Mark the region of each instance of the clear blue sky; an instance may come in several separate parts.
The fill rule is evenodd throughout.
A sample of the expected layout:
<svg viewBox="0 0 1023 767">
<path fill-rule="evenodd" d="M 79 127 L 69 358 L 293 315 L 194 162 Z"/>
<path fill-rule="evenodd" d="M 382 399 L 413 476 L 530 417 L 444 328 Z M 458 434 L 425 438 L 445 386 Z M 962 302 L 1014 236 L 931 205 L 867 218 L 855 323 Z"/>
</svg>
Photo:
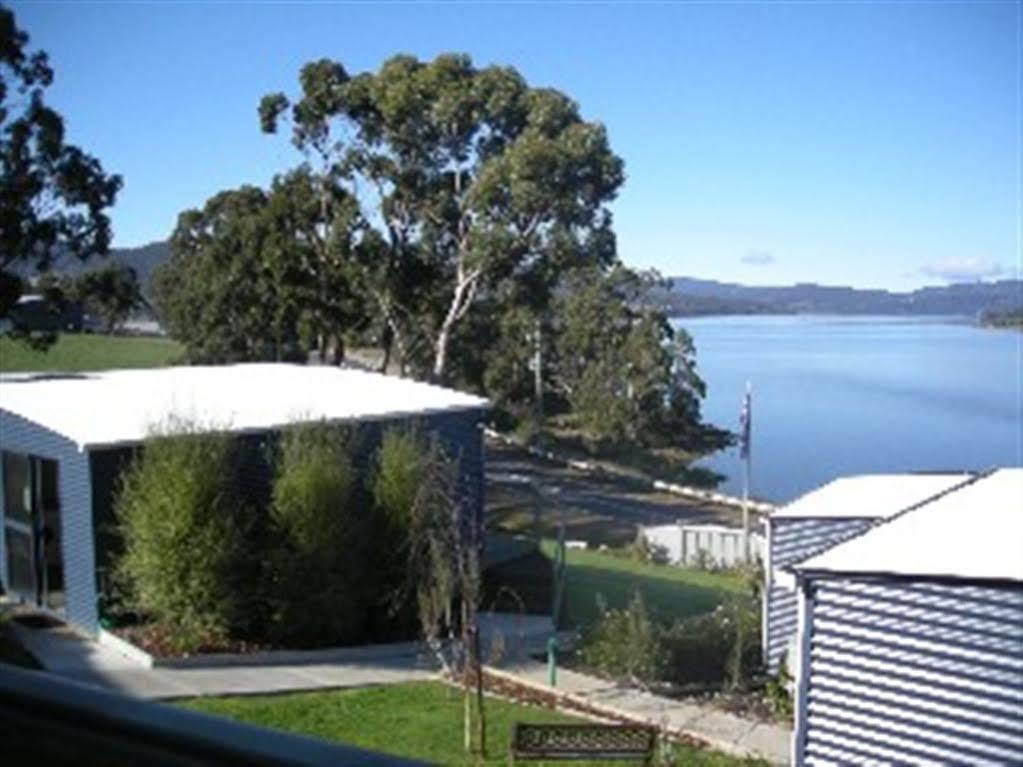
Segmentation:
<svg viewBox="0 0 1023 767">
<path fill-rule="evenodd" d="M 166 237 L 179 213 L 222 189 L 246 183 L 264 183 L 297 159 L 284 138 L 261 135 L 255 109 L 261 95 L 274 89 L 294 92 L 298 68 L 311 58 L 336 57 L 352 72 L 375 67 L 396 51 L 431 57 L 442 51 L 468 51 L 479 64 L 512 64 L 533 84 L 560 88 L 578 101 L 585 116 L 606 123 L 614 148 L 626 162 L 627 181 L 614 207 L 620 254 L 627 263 L 663 272 L 763 284 L 809 281 L 902 289 L 958 278 L 1012 276 L 1019 271 L 1019 6 L 1018 2 L 738 3 L 418 3 L 414 4 L 12 3 L 20 24 L 51 57 L 58 76 L 50 99 L 66 116 L 70 136 L 126 181 L 113 215 L 116 245 L 131 246 Z"/>
</svg>

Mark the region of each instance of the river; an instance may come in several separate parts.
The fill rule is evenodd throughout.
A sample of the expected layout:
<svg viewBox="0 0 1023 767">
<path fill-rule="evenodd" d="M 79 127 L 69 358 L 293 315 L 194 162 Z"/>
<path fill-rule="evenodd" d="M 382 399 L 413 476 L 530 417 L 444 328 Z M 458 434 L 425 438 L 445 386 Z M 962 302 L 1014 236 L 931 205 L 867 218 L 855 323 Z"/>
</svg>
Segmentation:
<svg viewBox="0 0 1023 767">
<path fill-rule="evenodd" d="M 782 503 L 841 475 L 917 471 L 975 470 L 1023 463 L 1021 424 L 1023 332 L 979 328 L 963 317 L 865 317 L 800 315 L 684 318 L 674 322 L 691 333 L 696 345 L 698 370 L 709 387 L 702 414 L 710 422 L 735 431 L 746 381 L 752 382 L 752 496 Z M 699 463 L 727 476 L 720 488 L 738 495 L 743 471 L 735 447 L 710 456 Z"/>
</svg>

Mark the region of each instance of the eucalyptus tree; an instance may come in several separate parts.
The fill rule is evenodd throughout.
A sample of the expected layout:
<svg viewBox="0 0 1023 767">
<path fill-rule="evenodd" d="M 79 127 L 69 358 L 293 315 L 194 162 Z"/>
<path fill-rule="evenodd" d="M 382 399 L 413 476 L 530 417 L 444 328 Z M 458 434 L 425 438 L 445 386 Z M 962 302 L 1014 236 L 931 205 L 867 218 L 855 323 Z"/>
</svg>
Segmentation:
<svg viewBox="0 0 1023 767">
<path fill-rule="evenodd" d="M 358 288 L 378 312 L 401 355 L 416 356 L 417 345 L 424 351 L 422 363 L 436 380 L 447 376 L 452 343 L 458 323 L 479 307 L 482 298 L 508 280 L 532 285 L 534 296 L 544 301 L 563 269 L 584 264 L 608 265 L 616 258 L 608 204 L 624 179 L 622 161 L 611 151 L 604 126 L 583 120 L 576 104 L 558 90 L 530 87 L 512 67 L 475 67 L 467 55 L 444 54 L 427 63 L 403 54 L 387 60 L 378 71 L 350 75 L 338 61 L 319 60 L 301 68 L 297 98 L 280 93 L 265 95 L 258 108 L 263 131 L 275 133 L 283 116 L 290 115 L 292 141 L 307 157 L 307 166 L 316 179 L 322 222 L 332 220 L 339 199 L 358 199 L 363 224 L 358 243 L 368 245 L 355 260 L 359 273 Z"/>
<path fill-rule="evenodd" d="M 0 317 L 4 317 L 19 299 L 24 286 L 16 271 L 45 271 L 56 257 L 67 254 L 83 259 L 108 252 L 112 232 L 106 211 L 114 202 L 122 181 L 118 176 L 106 174 L 98 160 L 66 141 L 63 117 L 44 103 L 45 90 L 53 82 L 54 74 L 45 51 L 27 52 L 28 35 L 18 27 L 12 10 L 0 6 Z"/>
<path fill-rule="evenodd" d="M 554 390 L 568 402 L 572 412 L 586 433 L 598 440 L 658 447 L 673 445 L 693 446 L 714 431 L 701 422 L 700 401 L 705 395 L 705 384 L 697 373 L 693 340 L 684 330 L 673 328 L 661 310 L 648 304 L 649 292 L 658 283 L 655 275 L 638 273 L 620 265 L 606 273 L 588 268 L 570 274 L 558 295 L 554 312 L 557 322 L 549 368 Z"/>
</svg>

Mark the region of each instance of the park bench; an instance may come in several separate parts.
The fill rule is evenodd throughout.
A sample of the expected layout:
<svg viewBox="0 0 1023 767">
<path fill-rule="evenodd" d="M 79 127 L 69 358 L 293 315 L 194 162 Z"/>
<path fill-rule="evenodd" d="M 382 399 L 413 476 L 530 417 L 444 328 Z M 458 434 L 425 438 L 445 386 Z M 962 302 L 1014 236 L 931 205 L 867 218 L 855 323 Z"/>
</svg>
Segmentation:
<svg viewBox="0 0 1023 767">
<path fill-rule="evenodd" d="M 642 725 L 581 723 L 575 724 L 538 724 L 517 722 L 513 724 L 510 753 L 510 760 L 512 764 L 519 760 L 634 760 L 649 764 L 653 757 L 657 733 L 655 728 Z"/>
</svg>

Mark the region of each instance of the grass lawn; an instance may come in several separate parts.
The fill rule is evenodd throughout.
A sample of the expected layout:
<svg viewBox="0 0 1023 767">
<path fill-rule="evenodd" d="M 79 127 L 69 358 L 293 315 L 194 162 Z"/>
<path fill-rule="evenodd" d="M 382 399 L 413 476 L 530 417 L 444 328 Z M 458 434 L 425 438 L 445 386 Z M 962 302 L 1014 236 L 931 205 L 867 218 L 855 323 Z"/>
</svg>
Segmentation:
<svg viewBox="0 0 1023 767">
<path fill-rule="evenodd" d="M 442 764 L 507 764 L 509 735 L 512 722 L 562 722 L 576 719 L 548 710 L 489 698 L 486 705 L 488 758 L 484 763 L 474 758 L 466 759 L 462 748 L 463 707 L 460 693 L 440 683 L 422 682 L 347 690 L 262 696 L 193 699 L 179 704 L 190 709 L 224 716 L 249 723 L 340 742 L 380 752 Z M 676 764 L 697 767 L 724 767 L 749 763 L 716 752 L 677 747 Z M 603 764 L 598 762 L 574 762 L 578 764 Z"/>
<path fill-rule="evenodd" d="M 0 372 L 51 371 L 71 372 L 123 368 L 141 368 L 165 366 L 176 362 L 183 354 L 183 347 L 175 341 L 163 338 L 120 336 L 109 336 L 90 334 L 61 334 L 55 344 L 46 351 L 33 350 L 28 345 L 0 336 Z"/>
<path fill-rule="evenodd" d="M 566 586 L 561 625 L 565 628 L 581 627 L 592 623 L 599 615 L 597 599 L 598 593 L 610 608 L 626 607 L 637 590 L 641 593 L 648 609 L 658 619 L 667 621 L 713 610 L 729 595 L 742 593 L 745 587 L 743 579 L 735 574 L 703 571 L 635 561 L 601 551 L 569 549 L 567 553 Z M 514 592 L 522 597 L 529 611 L 550 612 L 551 564 L 555 548 L 554 541 L 544 540 L 539 548 L 542 554 L 501 564 L 487 572 L 487 594 L 495 594 L 503 588 Z M 502 599 L 497 605 L 501 609 L 514 609 L 514 603 Z M 486 610 L 492 608 L 485 599 Z"/>
</svg>

